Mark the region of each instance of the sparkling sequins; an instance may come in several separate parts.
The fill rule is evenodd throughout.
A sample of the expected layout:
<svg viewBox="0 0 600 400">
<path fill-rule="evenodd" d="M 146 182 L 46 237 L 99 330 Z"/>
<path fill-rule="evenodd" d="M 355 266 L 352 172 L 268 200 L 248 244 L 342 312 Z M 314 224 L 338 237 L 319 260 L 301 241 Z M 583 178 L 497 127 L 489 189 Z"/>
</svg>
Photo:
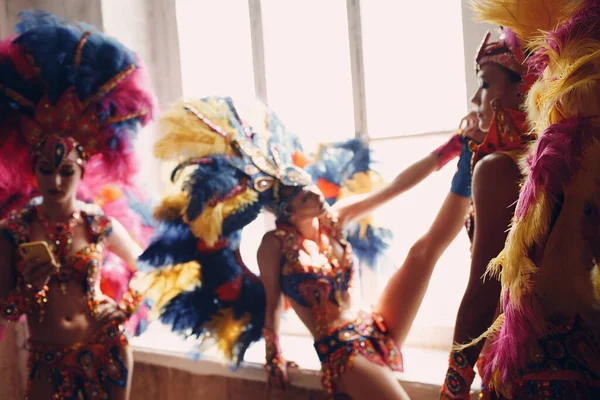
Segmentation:
<svg viewBox="0 0 600 400">
<path fill-rule="evenodd" d="M 378 328 L 378 324 L 373 323 L 375 318 L 381 320 L 381 316 L 375 313 L 371 315 L 362 312 L 356 320 L 334 330 L 327 336 L 316 341 L 314 345 L 322 364 L 322 384 L 332 398 L 337 392 L 335 381 L 352 367 L 355 356 L 359 354 L 376 364 L 386 366 L 395 371 L 403 371 L 403 365 L 401 352 L 392 338 Z"/>
<path fill-rule="evenodd" d="M 107 327 L 94 335 L 86 344 L 78 343 L 71 346 L 59 347 L 44 344 L 29 342 L 30 355 L 29 364 L 29 369 L 33 371 L 37 370 L 38 363 L 42 362 L 48 365 L 48 379 L 54 384 L 55 392 L 52 399 L 64 399 L 77 398 L 79 391 L 87 400 L 108 400 L 108 395 L 105 389 L 106 382 L 121 388 L 125 388 L 127 373 L 127 368 L 119 356 L 120 350 L 127 346 L 127 340 L 115 321 Z M 29 374 L 28 388 L 32 386 L 31 380 L 35 374 Z"/>
</svg>

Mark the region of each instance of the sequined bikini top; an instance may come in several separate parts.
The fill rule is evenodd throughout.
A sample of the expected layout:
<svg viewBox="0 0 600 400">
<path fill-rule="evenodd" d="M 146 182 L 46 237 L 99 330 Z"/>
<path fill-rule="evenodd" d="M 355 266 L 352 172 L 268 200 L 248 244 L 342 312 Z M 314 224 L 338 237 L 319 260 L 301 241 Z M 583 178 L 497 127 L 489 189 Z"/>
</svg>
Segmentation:
<svg viewBox="0 0 600 400">
<path fill-rule="evenodd" d="M 112 230 L 111 220 L 105 215 L 100 207 L 92 204 L 79 203 L 82 218 L 85 222 L 87 228 L 89 244 L 76 252 L 67 256 L 66 261 L 60 267 L 59 272 L 51 278 L 60 284 L 61 290 L 66 294 L 66 283 L 72 280 L 82 283 L 90 304 L 90 309 L 94 311 L 95 288 L 102 257 L 102 245 Z M 23 208 L 12 212 L 8 218 L 0 224 L 5 235 L 13 244 L 16 250 L 19 245 L 30 241 L 30 228 L 37 213 L 36 206 L 33 202 Z M 23 259 L 16 252 L 18 261 L 16 267 L 20 279 L 24 264 Z"/>
<path fill-rule="evenodd" d="M 287 223 L 278 223 L 275 233 L 282 243 L 283 251 L 280 286 L 283 293 L 292 300 L 304 307 L 312 307 L 320 305 L 327 300 L 336 305 L 340 304 L 342 296 L 349 288 L 354 269 L 354 259 L 352 253 L 351 245 L 346 241 L 344 233 L 337 219 L 328 212 L 324 217 L 320 217 L 320 237 L 319 250 L 315 251 L 314 247 L 309 248 L 305 245 L 309 242 L 303 238 L 294 226 Z M 333 255 L 331 243 L 332 239 L 336 241 L 344 248 L 344 256 L 339 260 Z"/>
</svg>

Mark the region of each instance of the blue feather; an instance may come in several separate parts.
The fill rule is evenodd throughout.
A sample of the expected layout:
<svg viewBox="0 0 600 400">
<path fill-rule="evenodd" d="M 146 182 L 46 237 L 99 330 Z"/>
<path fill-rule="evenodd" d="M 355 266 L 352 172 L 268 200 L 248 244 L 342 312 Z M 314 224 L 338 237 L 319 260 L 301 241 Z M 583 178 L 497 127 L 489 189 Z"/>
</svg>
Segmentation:
<svg viewBox="0 0 600 400">
<path fill-rule="evenodd" d="M 264 320 L 266 305 L 266 300 L 264 288 L 260 280 L 246 275 L 243 280 L 243 284 L 239 300 L 233 305 L 234 315 L 239 318 L 249 312 L 250 316 L 250 322 L 240 336 L 233 349 L 233 363 L 232 367 L 237 367 L 243 359 L 247 349 L 254 342 L 259 340 L 262 336 L 262 330 L 264 326 Z"/>
<path fill-rule="evenodd" d="M 165 324 L 171 327 L 173 331 L 188 334 L 191 329 L 193 334 L 200 335 L 204 330 L 203 325 L 210 320 L 212 316 L 219 310 L 219 304 L 213 293 L 201 286 L 190 291 L 182 293 L 170 300 L 161 310 L 160 321 Z"/>
<path fill-rule="evenodd" d="M 295 152 L 303 152 L 303 148 L 297 135 L 287 129 L 278 115 L 273 111 L 269 109 L 269 130 L 271 137 L 269 141 L 269 145 L 278 149 L 281 161 L 286 165 L 293 165 L 293 159 L 292 157 Z"/>
<path fill-rule="evenodd" d="M 0 61 L 0 85 L 6 88 L 10 89 L 36 104 L 41 98 L 44 91 L 44 87 L 42 83 L 24 79 L 20 73 L 16 70 L 14 65 L 10 59 L 1 56 Z M 6 95 L 4 91 L 0 89 L 0 122 L 4 120 L 7 116 L 14 113 L 14 111 L 25 111 L 32 115 L 33 110 L 27 110 Z"/>
<path fill-rule="evenodd" d="M 85 24 L 71 24 L 47 12 L 36 10 L 29 10 L 19 13 L 20 22 L 16 25 L 16 30 L 20 35 L 17 40 L 34 58 L 36 65 L 40 68 L 42 77 L 47 84 L 48 95 L 51 102 L 55 102 L 69 86 L 74 86 L 81 101 L 94 93 L 104 84 L 136 61 L 135 55 L 116 40 L 101 33 L 93 27 Z M 85 30 L 90 32 L 82 49 L 79 67 L 75 69 L 75 61 L 76 49 Z"/>
<path fill-rule="evenodd" d="M 211 163 L 199 165 L 194 171 L 188 180 L 184 185 L 184 189 L 190 197 L 190 201 L 186 212 L 189 220 L 193 220 L 201 214 L 208 202 L 216 198 L 223 198 L 234 190 L 240 183 L 243 173 L 229 163 L 225 155 L 211 156 Z"/>
<path fill-rule="evenodd" d="M 258 201 L 227 217 L 223 222 L 222 231 L 222 235 L 226 237 L 242 229 L 256 219 L 261 212 L 264 204 Z"/>
<path fill-rule="evenodd" d="M 348 233 L 347 240 L 351 245 L 354 253 L 361 263 L 364 262 L 372 269 L 376 269 L 379 262 L 389 248 L 394 235 L 390 230 L 383 228 L 368 226 L 364 237 L 360 238 L 360 226 L 357 224 L 348 228 Z"/>
<path fill-rule="evenodd" d="M 182 223 L 163 223 L 158 225 L 154 233 L 154 237 L 148 247 L 138 259 L 138 268 L 141 271 L 148 271 L 165 266 L 193 261 L 198 258 L 198 253 L 196 246 L 198 239 L 193 235 L 188 226 Z"/>
<path fill-rule="evenodd" d="M 201 266 L 201 277 L 202 285 L 190 291 L 182 293 L 171 300 L 162 310 L 160 319 L 164 323 L 172 326 L 173 331 L 184 332 L 192 329 L 192 333 L 199 336 L 205 329 L 204 324 L 209 321 L 218 310 L 227 305 L 217 297 L 216 291 L 221 285 L 232 281 L 241 274 L 241 267 L 238 263 L 231 249 L 226 248 L 215 252 L 200 254 L 197 259 Z"/>
<path fill-rule="evenodd" d="M 315 164 L 308 165 L 306 169 L 315 182 L 322 178 L 341 187 L 346 179 L 351 179 L 357 172 L 365 172 L 371 169 L 372 160 L 371 157 L 371 151 L 365 143 L 360 139 L 352 139 L 347 141 L 338 143 L 323 147 L 317 155 Z"/>
<path fill-rule="evenodd" d="M 153 225 L 152 207 L 150 201 L 143 202 L 139 200 L 131 193 L 127 190 L 126 195 L 128 200 L 128 204 L 130 208 L 140 216 L 143 225 L 149 227 Z"/>
<path fill-rule="evenodd" d="M 225 248 L 214 252 L 200 253 L 198 257 L 198 261 L 202 267 L 201 271 L 203 286 L 208 290 L 213 291 L 223 284 L 231 281 L 242 273 L 242 269 L 237 260 L 231 248 Z"/>
</svg>

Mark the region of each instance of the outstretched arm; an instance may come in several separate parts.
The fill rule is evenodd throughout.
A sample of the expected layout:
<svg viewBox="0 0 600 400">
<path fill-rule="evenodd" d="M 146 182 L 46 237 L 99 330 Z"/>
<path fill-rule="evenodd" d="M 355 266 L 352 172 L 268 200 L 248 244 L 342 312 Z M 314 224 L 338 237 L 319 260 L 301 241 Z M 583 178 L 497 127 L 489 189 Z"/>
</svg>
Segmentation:
<svg viewBox="0 0 600 400">
<path fill-rule="evenodd" d="M 344 225 L 370 212 L 418 184 L 431 174 L 437 170 L 438 160 L 438 156 L 434 154 L 430 154 L 413 164 L 400 173 L 393 181 L 385 186 L 381 189 L 367 194 L 349 197 L 338 202 L 332 206 L 338 215 L 340 222 Z"/>
<path fill-rule="evenodd" d="M 265 323 L 263 331 L 265 342 L 266 363 L 265 367 L 268 373 L 269 385 L 283 389 L 287 387 L 288 381 L 286 363 L 282 357 L 281 350 L 279 343 L 279 331 L 281 318 L 284 308 L 284 304 L 280 286 L 280 262 L 282 255 L 281 243 L 272 231 L 264 236 L 257 253 L 257 259 L 260 272 L 260 277 L 265 289 L 266 297 Z"/>
<path fill-rule="evenodd" d="M 473 112 L 462 119 L 458 132 L 452 135 L 447 142 L 422 159 L 413 164 L 397 175 L 393 181 L 380 190 L 360 196 L 354 196 L 343 200 L 333 205 L 341 223 L 346 224 L 368 213 L 404 192 L 409 190 L 421 182 L 432 173 L 440 169 L 447 163 L 458 156 L 463 149 L 463 140 L 461 136 L 470 138 L 474 140 L 478 139 L 477 116 Z"/>
</svg>

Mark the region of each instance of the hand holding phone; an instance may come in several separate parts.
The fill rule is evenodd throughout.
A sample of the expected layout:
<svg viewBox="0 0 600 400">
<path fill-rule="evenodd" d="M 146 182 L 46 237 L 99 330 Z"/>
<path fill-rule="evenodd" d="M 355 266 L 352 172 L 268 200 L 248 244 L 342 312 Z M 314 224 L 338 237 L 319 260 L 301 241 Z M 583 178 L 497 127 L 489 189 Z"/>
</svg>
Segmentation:
<svg viewBox="0 0 600 400">
<path fill-rule="evenodd" d="M 53 255 L 46 241 L 37 241 L 33 242 L 24 243 L 19 246 L 19 252 L 21 256 L 25 261 L 26 265 L 22 273 L 25 283 L 33 285 L 37 289 L 42 289 L 48 282 L 51 276 L 57 273 L 59 267 L 55 260 Z"/>
</svg>

